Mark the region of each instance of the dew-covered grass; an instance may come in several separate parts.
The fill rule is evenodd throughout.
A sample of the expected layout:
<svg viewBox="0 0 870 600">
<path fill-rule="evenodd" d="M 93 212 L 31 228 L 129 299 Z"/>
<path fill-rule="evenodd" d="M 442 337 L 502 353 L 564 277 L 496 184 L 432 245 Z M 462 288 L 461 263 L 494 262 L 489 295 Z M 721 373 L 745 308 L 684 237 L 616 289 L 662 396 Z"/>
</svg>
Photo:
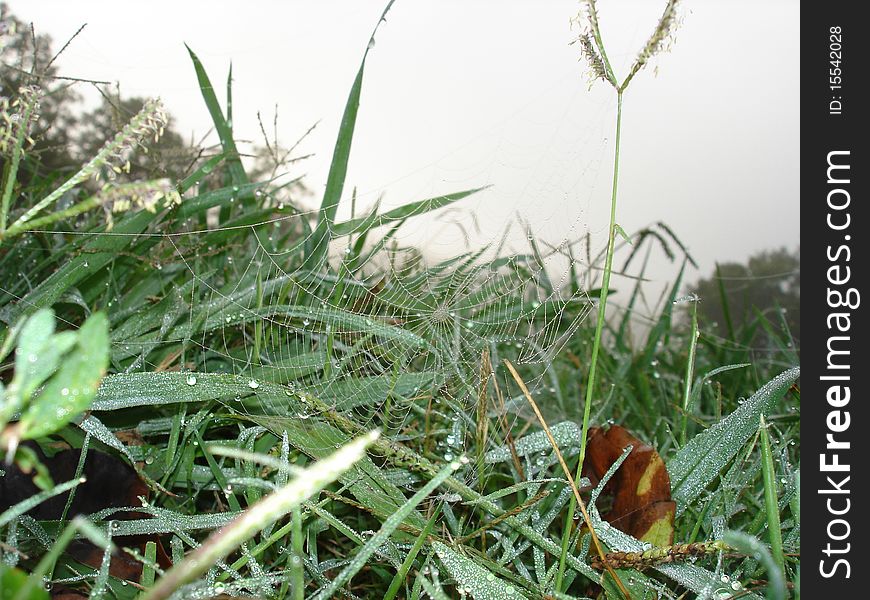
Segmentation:
<svg viewBox="0 0 870 600">
<path fill-rule="evenodd" d="M 221 143 L 204 150 L 177 181 L 123 182 L 126 155 L 149 143 L 166 117 L 157 103 L 149 104 L 78 173 L 44 172 L 28 141 L 27 124 L 41 90 L 31 90 L 6 107 L 0 235 L 0 393 L 0 442 L 6 460 L 0 490 L 10 498 L 11 471 L 22 468 L 36 487 L 28 497 L 5 504 L 0 515 L 0 578 L 13 597 L 37 598 L 62 591 L 93 597 L 444 598 L 783 598 L 799 590 L 800 541 L 798 356 L 787 329 L 764 312 L 730 325 L 727 340 L 698 318 L 683 272 L 692 259 L 671 229 L 661 223 L 630 235 L 617 224 L 619 166 L 615 156 L 611 221 L 606 248 L 590 267 L 578 261 L 585 239 L 553 250 L 532 235 L 524 253 L 506 253 L 497 245 L 431 264 L 416 249 L 398 247 L 395 233 L 406 221 L 459 202 L 480 190 L 468 190 L 337 220 L 339 202 L 356 201 L 345 183 L 368 55 L 367 49 L 349 93 L 325 191 L 318 210 L 305 211 L 292 186 L 254 175 L 233 140 L 230 79 L 224 101 L 205 66 L 191 49 L 193 68 Z M 596 486 L 581 476 L 589 427 L 618 424 L 657 450 L 668 470 L 676 514 L 672 548 L 653 548 L 607 522 L 605 484 L 627 457 L 625 452 Z M 621 302 L 607 306 L 614 255 L 647 252 L 673 260 L 677 274 L 668 295 L 652 315 L 642 310 L 644 286 L 620 288 Z M 594 2 L 587 2 L 582 50 L 595 76 L 613 87 L 619 107 L 631 81 L 671 35 L 676 2 L 667 2 L 661 21 L 621 83 L 608 64 Z M 110 454 L 142 484 L 134 490 L 109 484 L 96 495 L 124 499 L 78 514 L 74 494 L 90 495 L 81 458 L 62 476 L 49 468 L 55 451 Z M 36 518 L 27 511 L 72 490 L 59 515 Z M 589 518 L 574 515 L 575 493 L 582 493 Z M 124 575 L 117 567 L 124 556 L 138 566 Z M 555 277 L 555 265 L 568 262 L 568 275 Z M 89 543 L 90 561 L 73 548 Z M 536 418 L 525 392 L 542 411 Z"/>
</svg>

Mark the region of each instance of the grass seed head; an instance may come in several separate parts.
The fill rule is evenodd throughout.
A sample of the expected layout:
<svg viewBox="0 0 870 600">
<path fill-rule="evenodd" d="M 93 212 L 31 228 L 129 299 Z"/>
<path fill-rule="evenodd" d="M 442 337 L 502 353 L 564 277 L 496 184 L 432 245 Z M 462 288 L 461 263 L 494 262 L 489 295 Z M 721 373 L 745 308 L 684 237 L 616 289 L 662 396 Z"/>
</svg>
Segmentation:
<svg viewBox="0 0 870 600">
<path fill-rule="evenodd" d="M 20 88 L 18 96 L 13 100 L 4 97 L 0 98 L 0 154 L 7 155 L 11 154 L 16 145 L 21 144 L 21 149 L 32 147 L 34 142 L 30 135 L 32 127 L 39 117 L 39 105 L 43 95 L 43 90 L 37 85 L 27 85 Z"/>
<path fill-rule="evenodd" d="M 591 33 L 587 31 L 580 35 L 578 41 L 580 44 L 582 54 L 589 66 L 590 70 L 590 78 L 594 81 L 595 79 L 608 80 L 605 67 L 603 61 L 599 55 L 594 45 Z"/>
<path fill-rule="evenodd" d="M 106 183 L 97 195 L 105 211 L 108 224 L 110 229 L 113 222 L 112 214 L 132 210 L 145 210 L 155 214 L 159 202 L 165 199 L 167 205 L 181 204 L 181 196 L 168 178 L 150 181 L 140 181 L 124 184 Z"/>
<path fill-rule="evenodd" d="M 649 60 L 658 54 L 669 50 L 674 40 L 674 35 L 680 21 L 677 14 L 677 7 L 679 0 L 668 0 L 664 10 L 657 24 L 656 28 L 639 54 L 631 70 L 631 75 L 635 74 L 647 64 Z"/>
<path fill-rule="evenodd" d="M 89 170 L 89 175 L 99 179 L 104 168 L 109 179 L 114 180 L 119 173 L 128 172 L 130 168 L 129 157 L 137 147 L 146 152 L 148 143 L 156 143 L 162 135 L 168 123 L 169 117 L 160 99 L 150 99 L 119 133 L 105 143 L 95 159 L 87 164 L 84 168 Z"/>
</svg>

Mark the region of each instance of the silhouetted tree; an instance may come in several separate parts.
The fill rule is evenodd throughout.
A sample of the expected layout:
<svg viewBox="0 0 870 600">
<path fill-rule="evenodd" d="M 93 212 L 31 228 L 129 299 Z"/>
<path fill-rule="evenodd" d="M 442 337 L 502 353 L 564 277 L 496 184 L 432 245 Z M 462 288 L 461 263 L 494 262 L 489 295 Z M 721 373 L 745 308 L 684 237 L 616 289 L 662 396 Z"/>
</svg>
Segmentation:
<svg viewBox="0 0 870 600">
<path fill-rule="evenodd" d="M 729 325 L 736 330 L 743 324 L 754 318 L 756 309 L 766 314 L 769 320 L 776 325 L 780 323 L 780 318 L 772 311 L 784 309 L 783 315 L 792 335 L 798 341 L 800 337 L 800 253 L 799 248 L 793 252 L 782 248 L 773 250 L 766 250 L 752 256 L 745 265 L 732 262 L 719 264 L 716 271 L 710 278 L 702 279 L 696 285 L 697 292 L 702 300 L 699 304 L 699 316 L 707 328 L 715 327 L 716 332 L 724 337 L 730 337 Z"/>
<path fill-rule="evenodd" d="M 19 176 L 32 176 L 35 169 L 44 174 L 76 170 L 88 160 L 140 110 L 146 101 L 142 98 L 123 98 L 103 88 L 103 104 L 93 111 L 82 113 L 78 108 L 80 97 L 73 87 L 76 81 L 62 76 L 54 62 L 55 54 L 51 37 L 44 34 L 36 34 L 31 25 L 22 21 L 13 15 L 5 3 L 0 3 L 0 31 L 3 47 L 0 51 L 0 95 L 10 98 L 17 97 L 21 86 L 36 85 L 41 89 L 42 95 L 39 106 L 39 119 L 30 133 L 35 143 Z M 149 152 L 135 152 L 131 157 L 131 170 L 128 179 L 176 178 L 183 175 L 195 158 L 195 152 L 177 132 L 168 127 L 157 143 L 149 145 Z"/>
<path fill-rule="evenodd" d="M 70 153 L 70 134 L 76 121 L 71 108 L 80 98 L 73 88 L 73 82 L 60 78 L 57 66 L 52 63 L 54 53 L 50 36 L 35 33 L 31 26 L 11 14 L 6 3 L 0 3 L 0 24 L 3 47 L 0 51 L 0 95 L 9 98 L 17 97 L 20 87 L 27 85 L 37 85 L 44 91 L 39 108 L 39 118 L 33 128 L 31 136 L 36 143 L 29 155 L 31 159 L 28 166 L 34 167 L 34 161 L 48 170 L 67 169 L 74 166 Z"/>
</svg>

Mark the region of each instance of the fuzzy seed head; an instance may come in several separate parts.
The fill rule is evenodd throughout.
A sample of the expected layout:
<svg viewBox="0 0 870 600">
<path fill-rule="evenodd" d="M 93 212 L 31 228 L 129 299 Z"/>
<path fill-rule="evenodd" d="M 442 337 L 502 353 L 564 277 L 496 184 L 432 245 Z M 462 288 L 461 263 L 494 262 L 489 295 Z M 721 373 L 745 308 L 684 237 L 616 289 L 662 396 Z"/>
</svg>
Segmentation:
<svg viewBox="0 0 870 600">
<path fill-rule="evenodd" d="M 605 66 L 594 45 L 590 32 L 585 32 L 579 37 L 578 41 L 580 44 L 582 54 L 590 69 L 591 75 L 591 79 L 599 79 L 607 81 L 607 76 Z"/>
<path fill-rule="evenodd" d="M 589 74 L 590 84 L 598 79 L 608 82 L 610 81 L 604 61 L 595 42 L 595 34 L 598 30 L 598 19 L 597 8 L 594 0 L 586 0 L 581 3 L 581 8 L 576 17 L 571 20 L 572 26 L 577 25 L 580 29 L 580 33 L 575 41 L 580 45 L 581 55 L 589 67 Z"/>
<path fill-rule="evenodd" d="M 89 162 L 84 168 L 89 170 L 89 176 L 99 179 L 104 172 L 109 180 L 115 180 L 118 174 L 129 172 L 130 167 L 129 158 L 135 149 L 139 148 L 147 152 L 147 143 L 156 143 L 162 135 L 168 123 L 168 115 L 160 99 L 151 99 L 146 102 L 142 108 L 119 133 L 105 143 L 95 159 Z"/>
<path fill-rule="evenodd" d="M 168 178 L 150 181 L 142 181 L 124 184 L 116 184 L 108 183 L 104 185 L 97 195 L 105 211 L 109 230 L 113 223 L 112 214 L 135 210 L 145 210 L 152 213 L 156 212 L 159 202 L 165 199 L 165 204 L 169 206 L 181 203 L 181 197 Z"/>
<path fill-rule="evenodd" d="M 657 24 L 656 28 L 639 54 L 631 70 L 632 76 L 645 66 L 651 58 L 658 54 L 668 51 L 674 40 L 674 35 L 680 21 L 677 14 L 677 7 L 679 0 L 668 0 L 664 10 Z"/>
<path fill-rule="evenodd" d="M 12 100 L 0 96 L 0 154 L 10 155 L 15 147 L 19 146 L 22 151 L 33 146 L 34 141 L 30 136 L 33 125 L 39 118 L 39 106 L 43 93 L 42 89 L 34 84 L 20 87 L 18 96 Z"/>
</svg>

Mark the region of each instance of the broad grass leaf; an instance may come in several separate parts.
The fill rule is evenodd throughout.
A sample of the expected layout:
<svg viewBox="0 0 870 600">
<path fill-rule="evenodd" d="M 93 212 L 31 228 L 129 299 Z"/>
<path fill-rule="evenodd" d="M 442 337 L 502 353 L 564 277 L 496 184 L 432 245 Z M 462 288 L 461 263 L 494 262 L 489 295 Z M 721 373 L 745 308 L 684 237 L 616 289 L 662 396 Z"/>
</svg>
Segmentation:
<svg viewBox="0 0 870 600">
<path fill-rule="evenodd" d="M 572 455 L 579 451 L 579 444 L 581 429 L 577 424 L 571 421 L 564 421 L 555 424 L 549 428 L 563 455 L 568 456 Z M 537 431 L 524 436 L 515 442 L 515 448 L 518 456 L 523 457 L 530 456 L 540 452 L 550 451 L 552 447 L 545 431 Z M 490 464 L 509 461 L 512 457 L 510 450 L 507 446 L 501 446 L 489 451 L 485 455 L 485 463 Z"/>
<path fill-rule="evenodd" d="M 8 391 L 15 396 L 12 400 L 18 406 L 29 398 L 55 371 L 63 354 L 75 343 L 75 332 L 55 333 L 55 319 L 53 311 L 49 309 L 41 309 L 29 318 L 22 327 L 18 339 L 15 361 L 15 375 Z"/>
<path fill-rule="evenodd" d="M 22 600 L 48 600 L 49 595 L 41 583 L 36 585 L 31 584 L 29 590 L 23 595 L 19 596 L 20 592 L 28 585 L 28 575 L 19 569 L 4 564 L 0 564 L 0 599 L 13 598 L 20 598 Z"/>
<path fill-rule="evenodd" d="M 672 495 L 677 504 L 677 517 L 683 512 L 719 474 L 757 430 L 759 417 L 769 413 L 800 375 L 800 367 L 794 367 L 773 378 L 731 414 L 705 431 L 697 435 L 669 460 L 667 466 L 672 485 Z"/>
<path fill-rule="evenodd" d="M 502 580 L 489 571 L 472 560 L 456 552 L 449 547 L 439 542 L 434 542 L 433 548 L 447 571 L 456 581 L 457 586 L 476 600 L 508 600 L 512 598 L 526 598 L 527 596 L 519 591 L 517 587 Z"/>
<path fill-rule="evenodd" d="M 109 343 L 108 320 L 104 313 L 96 313 L 86 320 L 75 336 L 76 347 L 63 361 L 56 373 L 46 384 L 25 410 L 18 425 L 22 439 L 33 439 L 50 434 L 62 428 L 90 406 L 96 395 L 100 381 L 105 374 L 109 363 Z"/>
<path fill-rule="evenodd" d="M 202 402 L 251 392 L 244 379 L 233 375 L 195 373 L 162 372 L 158 373 L 135 373 L 110 375 L 104 378 L 92 407 L 93 410 L 104 411 L 118 410 L 138 406 L 155 406 L 167 404 Z"/>
</svg>

